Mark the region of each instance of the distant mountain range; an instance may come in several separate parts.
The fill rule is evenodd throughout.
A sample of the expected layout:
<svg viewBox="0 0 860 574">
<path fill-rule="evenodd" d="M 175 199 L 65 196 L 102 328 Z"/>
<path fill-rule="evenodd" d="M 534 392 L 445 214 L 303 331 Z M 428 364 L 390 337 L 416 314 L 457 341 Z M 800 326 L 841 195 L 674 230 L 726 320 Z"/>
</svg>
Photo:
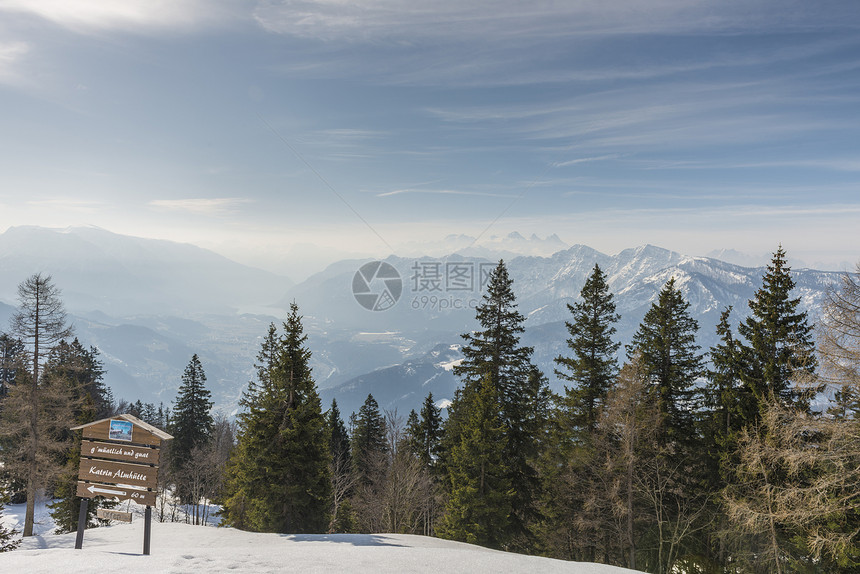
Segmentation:
<svg viewBox="0 0 860 574">
<path fill-rule="evenodd" d="M 498 263 L 499 251 L 487 252 L 491 257 L 459 254 L 440 257 L 389 257 L 384 261 L 397 273 L 384 277 L 378 264 L 364 269 L 361 281 L 356 274 L 370 260 L 343 260 L 295 285 L 286 278 L 235 263 L 211 252 L 189 245 L 123 236 L 92 228 L 58 230 L 31 227 L 10 229 L 0 236 L 0 330 L 5 329 L 14 308 L 16 285 L 34 272 L 50 273 L 60 288 L 81 342 L 99 348 L 107 370 L 106 381 L 120 398 L 172 403 L 183 369 L 193 353 L 199 353 L 218 407 L 233 412 L 242 389 L 252 375 L 254 358 L 269 322 L 280 324 L 291 301 L 298 302 L 313 353 L 314 372 L 325 406 L 335 397 L 345 415 L 358 408 L 370 392 L 383 407 L 407 414 L 431 391 L 439 402 L 451 398 L 458 382 L 450 369 L 459 358 L 460 335 L 477 327 L 473 307 L 479 302 L 482 277 Z M 514 256 L 506 259 L 521 312 L 527 317 L 524 343 L 535 347 L 535 360 L 558 390 L 562 387 L 553 375 L 553 358 L 565 351 L 567 304 L 574 302 L 596 262 L 606 272 L 622 318 L 618 325 L 617 340 L 627 343 L 659 290 L 670 277 L 675 277 L 700 325 L 699 343 L 705 350 L 716 341 L 714 331 L 721 309 L 733 305 L 738 319 L 747 313 L 747 302 L 759 286 L 764 268 L 744 267 L 705 257 L 689 257 L 651 245 L 628 249 L 611 256 L 579 244 L 542 256 Z M 815 315 L 827 287 L 837 282 L 839 273 L 797 268 L 792 272 L 803 307 Z M 378 311 L 367 310 L 353 297 L 356 287 L 381 296 Z M 498 241 L 534 243 L 534 239 L 509 236 Z M 548 246 L 557 241 L 552 236 L 540 242 Z"/>
<path fill-rule="evenodd" d="M 15 301 L 17 283 L 36 272 L 49 273 L 62 290 L 67 307 L 78 310 L 95 311 L 121 316 L 132 314 L 184 315 L 200 312 L 221 312 L 225 310 L 266 305 L 281 298 L 292 282 L 287 278 L 236 263 L 212 252 L 192 245 L 126 236 L 91 227 L 78 227 L 58 230 L 35 227 L 12 227 L 0 236 L 0 300 Z"/>
</svg>

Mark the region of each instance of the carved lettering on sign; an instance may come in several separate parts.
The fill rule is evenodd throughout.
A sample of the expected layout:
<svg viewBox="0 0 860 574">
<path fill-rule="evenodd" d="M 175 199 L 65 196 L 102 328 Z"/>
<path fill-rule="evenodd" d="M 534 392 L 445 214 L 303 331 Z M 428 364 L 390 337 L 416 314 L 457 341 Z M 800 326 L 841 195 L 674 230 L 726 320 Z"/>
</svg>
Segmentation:
<svg viewBox="0 0 860 574">
<path fill-rule="evenodd" d="M 81 456 L 88 458 L 104 458 L 104 459 L 155 465 L 159 464 L 159 449 L 140 446 L 116 444 L 84 440 L 82 441 Z"/>
<path fill-rule="evenodd" d="M 153 467 L 130 463 L 90 459 L 82 459 L 79 472 L 79 479 L 87 481 L 95 481 L 151 488 L 155 488 L 157 481 L 157 468 Z"/>
</svg>

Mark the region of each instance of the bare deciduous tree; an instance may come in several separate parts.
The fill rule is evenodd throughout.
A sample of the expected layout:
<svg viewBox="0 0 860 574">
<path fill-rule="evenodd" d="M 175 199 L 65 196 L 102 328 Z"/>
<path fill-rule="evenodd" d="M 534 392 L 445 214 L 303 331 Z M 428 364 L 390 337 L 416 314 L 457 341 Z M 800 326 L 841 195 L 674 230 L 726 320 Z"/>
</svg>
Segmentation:
<svg viewBox="0 0 860 574">
<path fill-rule="evenodd" d="M 18 310 L 11 319 L 11 333 L 23 343 L 24 370 L 29 370 L 27 384 L 18 384 L 5 400 L 4 419 L 0 432 L 8 438 L 18 436 L 18 440 L 13 440 L 15 454 L 10 454 L 4 447 L 4 457 L 10 460 L 26 484 L 26 508 L 23 536 L 31 536 L 33 532 L 35 501 L 38 490 L 45 485 L 59 465 L 54 455 L 62 451 L 65 445 L 57 445 L 57 434 L 54 429 L 71 421 L 68 393 L 62 392 L 61 385 L 52 385 L 41 377 L 41 366 L 50 351 L 62 340 L 72 335 L 72 329 L 66 325 L 66 316 L 60 293 L 49 276 L 34 274 L 18 286 Z"/>
<path fill-rule="evenodd" d="M 370 462 L 369 483 L 358 485 L 355 498 L 355 507 L 360 529 L 369 532 L 387 532 L 410 533 L 420 532 L 423 527 L 425 501 L 422 496 L 430 487 L 429 473 L 419 459 L 412 454 L 408 446 L 403 428 L 402 418 L 397 416 L 396 412 L 385 412 L 386 428 L 387 452 L 376 453 Z"/>
</svg>

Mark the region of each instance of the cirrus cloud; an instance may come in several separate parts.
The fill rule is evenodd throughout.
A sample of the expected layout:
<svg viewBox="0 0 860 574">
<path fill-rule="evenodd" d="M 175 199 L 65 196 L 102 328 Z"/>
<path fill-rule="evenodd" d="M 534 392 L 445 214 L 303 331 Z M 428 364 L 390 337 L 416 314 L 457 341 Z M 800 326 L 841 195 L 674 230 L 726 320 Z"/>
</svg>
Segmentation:
<svg viewBox="0 0 860 574">
<path fill-rule="evenodd" d="M 110 29 L 136 30 L 174 28 L 196 28 L 235 17 L 241 13 L 234 8 L 241 4 L 234 0 L 222 0 L 215 2 L 200 0 L 125 0 L 117 1 L 91 0 L 0 0 L 0 12 L 20 13 L 34 15 L 79 32 Z"/>
<path fill-rule="evenodd" d="M 187 199 L 165 200 L 152 200 L 147 204 L 151 206 L 160 209 L 172 211 L 187 212 L 202 215 L 217 215 L 235 211 L 243 204 L 251 203 L 253 200 L 246 198 L 189 198 Z"/>
</svg>

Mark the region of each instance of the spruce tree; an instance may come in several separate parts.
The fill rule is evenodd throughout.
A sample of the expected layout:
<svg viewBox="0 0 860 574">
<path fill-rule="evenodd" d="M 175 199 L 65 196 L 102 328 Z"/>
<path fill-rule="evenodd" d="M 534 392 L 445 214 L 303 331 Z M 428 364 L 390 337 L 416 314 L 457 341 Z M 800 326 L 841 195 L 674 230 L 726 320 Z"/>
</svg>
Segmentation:
<svg viewBox="0 0 860 574">
<path fill-rule="evenodd" d="M 658 407 L 663 416 L 662 442 L 690 446 L 696 436 L 695 415 L 698 406 L 695 401 L 697 393 L 694 383 L 703 373 L 703 358 L 695 341 L 698 324 L 689 313 L 690 305 L 675 286 L 675 281 L 672 277 L 660 292 L 656 301 L 647 312 L 628 349 L 628 355 L 631 359 L 637 352 L 641 354 L 641 363 L 650 381 L 651 391 L 655 394 Z"/>
<path fill-rule="evenodd" d="M 345 465 L 351 458 L 349 435 L 340 414 L 336 399 L 333 398 L 331 407 L 327 414 L 327 425 L 330 433 L 329 442 L 329 448 L 333 459 L 341 462 Z"/>
<path fill-rule="evenodd" d="M 606 396 L 618 372 L 616 353 L 621 344 L 611 339 L 616 330 L 613 324 L 620 319 L 603 272 L 597 264 L 581 290 L 582 301 L 567 306 L 574 319 L 565 323 L 570 336 L 566 344 L 574 355 L 570 357 L 559 356 L 555 360 L 556 364 L 567 371 L 556 370 L 555 374 L 562 379 L 575 383 L 572 387 L 565 387 L 566 398 L 565 406 L 570 416 L 572 426 L 584 436 L 590 435 L 594 430 L 600 407 L 604 404 Z"/>
<path fill-rule="evenodd" d="M 814 343 L 812 337 L 812 327 L 808 322 L 806 312 L 798 311 L 800 298 L 790 298 L 795 285 L 786 261 L 785 252 L 780 245 L 773 257 L 762 280 L 762 286 L 748 303 L 751 313 L 739 327 L 739 332 L 747 342 L 743 346 L 745 368 L 741 374 L 743 382 L 756 399 L 758 405 L 762 408 L 766 401 L 772 398 L 786 405 L 793 405 L 808 408 L 806 397 L 792 385 L 800 372 L 811 375 L 815 372 L 817 361 L 814 355 Z"/>
<path fill-rule="evenodd" d="M 443 518 L 437 528 L 438 536 L 494 548 L 509 548 L 515 492 L 512 485 L 506 455 L 507 432 L 500 415 L 496 390 L 488 373 L 479 385 L 470 385 L 462 390 L 458 403 L 459 435 L 449 454 L 447 480 L 449 495 Z"/>
<path fill-rule="evenodd" d="M 539 517 L 538 504 L 540 485 L 536 464 L 548 415 L 550 393 L 545 378 L 531 362 L 533 348 L 520 345 L 520 336 L 524 331 L 524 317 L 518 311 L 511 280 L 504 262 L 500 261 L 489 277 L 487 290 L 476 310 L 476 317 L 482 329 L 462 335 L 467 344 L 461 349 L 465 359 L 453 371 L 463 379 L 464 392 L 455 396 L 455 403 L 478 396 L 477 387 L 488 381 L 493 387 L 505 435 L 503 455 L 506 461 L 506 479 L 514 493 L 512 503 L 513 510 L 505 540 L 507 547 L 527 551 L 536 545 L 533 528 Z M 453 406 L 446 431 L 451 436 L 445 440 L 456 448 L 464 428 L 458 418 L 460 412 L 469 412 L 471 407 Z"/>
<path fill-rule="evenodd" d="M 388 445 L 386 441 L 386 425 L 377 402 L 370 393 L 359 411 L 355 421 L 352 438 L 352 452 L 355 471 L 358 481 L 364 484 L 372 482 L 374 478 L 374 468 L 381 457 L 386 455 L 388 451 Z"/>
<path fill-rule="evenodd" d="M 190 461 L 192 450 L 205 447 L 211 441 L 214 421 L 210 411 L 213 405 L 210 392 L 206 387 L 206 376 L 198 356 L 194 354 L 183 372 L 182 381 L 175 399 L 171 432 L 174 437 L 170 446 L 171 467 L 177 481 L 180 497 L 184 502 L 189 502 L 187 490 L 182 487 L 184 469 Z M 145 406 L 141 404 L 138 416 L 142 417 Z"/>
<path fill-rule="evenodd" d="M 438 458 L 442 431 L 442 424 L 441 409 L 436 406 L 431 391 L 425 399 L 422 405 L 420 417 L 413 409 L 407 420 L 407 432 L 409 439 L 409 445 L 411 453 L 418 458 L 426 468 L 432 467 Z"/>
<path fill-rule="evenodd" d="M 593 479 L 593 471 L 600 463 L 595 460 L 594 443 L 596 426 L 618 372 L 616 353 L 621 344 L 611 340 L 617 329 L 612 325 L 621 318 L 615 311 L 615 304 L 603 271 L 596 263 L 580 293 L 581 301 L 567 307 L 574 319 L 565 323 L 570 336 L 566 342 L 572 356 L 559 356 L 555 360 L 558 367 L 555 372 L 559 378 L 573 383 L 571 387 L 565 386 L 565 396 L 557 398 L 550 429 L 550 445 L 541 461 L 541 470 L 547 485 L 543 503 L 545 519 L 542 525 L 543 538 L 553 555 L 561 558 L 594 561 L 598 550 L 599 537 L 581 526 L 583 522 L 572 517 L 584 518 L 585 493 L 584 484 Z"/>
<path fill-rule="evenodd" d="M 406 426 L 407 445 L 410 452 L 415 458 L 420 458 L 423 450 L 423 433 L 418 414 L 413 408 L 407 417 Z"/>
<path fill-rule="evenodd" d="M 329 449 L 331 453 L 331 470 L 330 474 L 332 494 L 331 498 L 332 507 L 328 533 L 343 532 L 351 532 L 353 528 L 353 520 L 349 498 L 352 494 L 355 483 L 349 434 L 341 417 L 337 402 L 333 398 L 331 407 L 327 414 L 327 427 L 329 435 Z"/>
<path fill-rule="evenodd" d="M 112 405 L 103 378 L 105 372 L 97 348 L 91 347 L 88 351 L 76 338 L 70 344 L 63 340 L 53 349 L 44 367 L 43 377 L 56 385 L 65 386 L 71 400 L 75 425 L 85 424 L 111 415 Z M 54 487 L 54 500 L 49 506 L 58 533 L 76 532 L 81 500 L 76 493 L 80 459 L 80 432 L 64 430 L 62 434 L 68 437 L 70 447 L 65 454 L 66 464 Z M 96 516 L 98 507 L 111 508 L 117 504 L 113 500 L 95 496 L 87 506 L 87 525 L 91 527 L 106 521 L 97 521 Z"/>
<path fill-rule="evenodd" d="M 726 445 L 722 468 L 726 483 L 723 493 L 731 515 L 733 506 L 741 504 L 773 506 L 771 497 L 802 485 L 811 475 L 791 475 L 796 461 L 769 457 L 779 451 L 782 431 L 772 417 L 779 413 L 786 413 L 790 417 L 807 416 L 809 395 L 798 388 L 795 384 L 814 374 L 817 366 L 811 328 L 806 313 L 797 311 L 801 300 L 790 296 L 795 285 L 786 262 L 784 250 L 779 246 L 762 279 L 762 286 L 749 302 L 750 314 L 737 328 L 744 341 L 738 343 L 740 361 L 739 376 L 741 381 L 735 427 L 743 430 L 735 434 L 740 436 Z M 762 534 L 774 552 L 798 555 L 795 532 L 782 521 L 763 515 L 760 524 L 770 521 L 770 526 Z M 755 448 L 762 447 L 767 454 L 742 463 L 744 449 L 751 445 Z M 738 544 L 751 555 L 757 555 L 761 550 L 745 535 Z M 804 441 L 813 442 L 817 436 L 814 432 L 804 430 Z M 781 563 L 782 558 L 775 558 L 771 565 Z M 804 450 L 816 450 L 805 444 Z M 765 481 L 761 489 L 757 481 Z"/>
<path fill-rule="evenodd" d="M 281 337 L 271 327 L 258 357 L 258 379 L 245 394 L 242 402 L 245 410 L 239 415 L 237 445 L 230 458 L 224 496 L 225 504 L 224 519 L 227 524 L 253 530 L 270 532 L 321 533 L 328 528 L 331 492 L 329 440 L 331 436 L 311 372 L 309 351 L 297 305 L 293 302 Z"/>
<path fill-rule="evenodd" d="M 5 333 L 0 333 L 0 402 L 7 395 L 10 387 L 15 381 L 18 371 L 22 368 L 22 364 L 24 348 L 23 342 Z M 2 403 L 0 403 L 0 408 L 2 408 Z"/>
</svg>

